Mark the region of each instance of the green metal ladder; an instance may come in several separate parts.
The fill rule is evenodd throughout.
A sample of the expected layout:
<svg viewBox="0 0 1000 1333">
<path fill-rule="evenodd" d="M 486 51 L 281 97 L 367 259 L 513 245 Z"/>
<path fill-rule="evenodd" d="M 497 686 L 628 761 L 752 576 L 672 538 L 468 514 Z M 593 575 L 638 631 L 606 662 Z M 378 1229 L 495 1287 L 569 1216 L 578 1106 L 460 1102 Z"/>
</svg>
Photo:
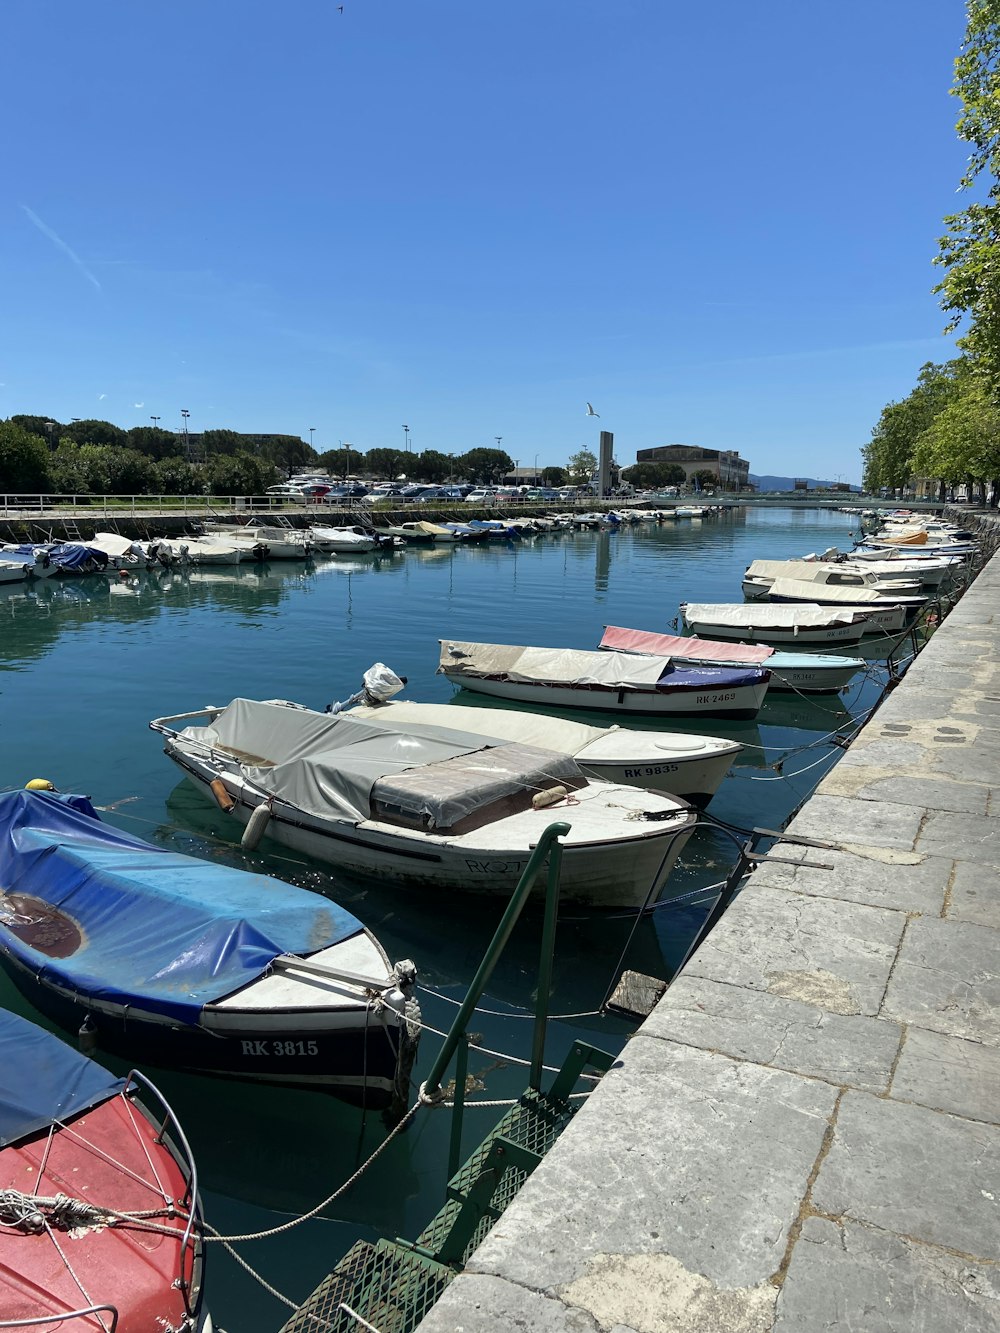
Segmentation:
<svg viewBox="0 0 1000 1333">
<path fill-rule="evenodd" d="M 615 1057 L 585 1043 L 576 1041 L 547 1091 L 540 1089 L 558 904 L 561 846 L 557 839 L 569 832 L 570 825 L 558 822 L 546 828 L 533 853 L 422 1090 L 428 1100 L 441 1098 L 441 1080 L 454 1055 L 456 1062 L 446 1202 L 413 1243 L 403 1240 L 359 1241 L 281 1328 L 281 1333 L 315 1333 L 319 1329 L 349 1333 L 372 1327 L 380 1333 L 412 1333 L 490 1231 L 576 1112 L 569 1097 L 585 1069 L 605 1073 Z M 529 1087 L 461 1167 L 457 1165 L 461 1142 L 468 1055 L 467 1026 L 547 857 L 548 868 Z"/>
</svg>

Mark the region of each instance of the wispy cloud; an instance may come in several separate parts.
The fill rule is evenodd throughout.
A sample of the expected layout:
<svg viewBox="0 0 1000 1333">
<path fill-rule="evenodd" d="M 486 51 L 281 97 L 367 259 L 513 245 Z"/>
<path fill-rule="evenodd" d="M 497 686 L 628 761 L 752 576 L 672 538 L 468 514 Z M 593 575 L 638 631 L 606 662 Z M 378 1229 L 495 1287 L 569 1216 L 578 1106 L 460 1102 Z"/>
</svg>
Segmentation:
<svg viewBox="0 0 1000 1333">
<path fill-rule="evenodd" d="M 98 401 L 104 400 L 107 396 L 106 393 L 101 392 L 98 396 Z"/>
<path fill-rule="evenodd" d="M 81 259 L 65 241 L 33 212 L 26 204 L 20 204 L 21 209 L 37 229 L 45 236 L 52 241 L 55 246 L 68 256 L 72 262 L 89 282 L 99 291 L 103 290 L 99 281 Z"/>
<path fill-rule="evenodd" d="M 140 408 L 144 407 L 144 402 L 136 402 L 132 405 L 136 408 Z"/>
</svg>

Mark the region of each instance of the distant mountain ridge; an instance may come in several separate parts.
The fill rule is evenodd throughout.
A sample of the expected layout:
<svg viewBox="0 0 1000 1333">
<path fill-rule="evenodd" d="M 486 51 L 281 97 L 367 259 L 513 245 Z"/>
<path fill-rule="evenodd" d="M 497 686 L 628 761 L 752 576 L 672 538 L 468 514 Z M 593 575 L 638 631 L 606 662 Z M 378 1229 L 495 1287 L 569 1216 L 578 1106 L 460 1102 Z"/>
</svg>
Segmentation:
<svg viewBox="0 0 1000 1333">
<path fill-rule="evenodd" d="M 749 481 L 757 487 L 759 491 L 793 491 L 796 480 L 802 480 L 802 478 L 761 474 L 762 475 L 749 474 Z M 808 489 L 829 489 L 836 485 L 835 481 L 806 478 Z M 861 488 L 851 484 L 850 491 L 860 493 Z"/>
</svg>

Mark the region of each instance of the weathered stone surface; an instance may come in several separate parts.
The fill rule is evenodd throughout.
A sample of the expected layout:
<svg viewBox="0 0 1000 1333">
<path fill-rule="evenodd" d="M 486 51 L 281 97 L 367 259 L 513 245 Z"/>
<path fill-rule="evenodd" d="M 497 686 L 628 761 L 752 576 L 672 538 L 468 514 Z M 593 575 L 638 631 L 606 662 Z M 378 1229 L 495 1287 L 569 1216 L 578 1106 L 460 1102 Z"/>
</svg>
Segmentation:
<svg viewBox="0 0 1000 1333">
<path fill-rule="evenodd" d="M 943 1333 L 995 1333 L 1000 1325 L 1000 1277 L 995 1267 L 976 1264 L 931 1246 L 914 1244 L 886 1232 L 846 1223 L 842 1226 L 816 1217 L 806 1219 L 779 1298 L 774 1333 Z"/>
<path fill-rule="evenodd" d="M 876 807 L 871 803 L 838 796 L 818 795 L 813 797 L 791 823 L 789 831 L 800 836 L 843 843 L 852 846 L 886 847 L 913 850 L 924 813 L 923 809 L 897 804 Z"/>
<path fill-rule="evenodd" d="M 985 927 L 961 921 L 922 917 L 909 923 L 883 1004 L 883 1016 L 932 1030 L 994 1045 L 1000 1044 L 1000 955 L 997 932 Z"/>
<path fill-rule="evenodd" d="M 778 1288 L 767 1280 L 751 1288 L 720 1288 L 698 1273 L 689 1271 L 667 1254 L 651 1255 L 596 1255 L 590 1262 L 588 1272 L 559 1290 L 562 1299 L 593 1314 L 603 1329 L 620 1318 L 639 1333 L 742 1333 L 768 1333 L 772 1326 Z"/>
<path fill-rule="evenodd" d="M 514 1330 L 530 1330 L 534 1333 L 602 1333 L 610 1326 L 599 1323 L 582 1309 L 564 1304 L 559 1300 L 488 1275 L 468 1274 L 456 1279 L 420 1324 L 421 1333 L 510 1333 Z M 614 1326 L 618 1333 L 645 1333 L 645 1330 L 632 1330 L 619 1323 Z"/>
<path fill-rule="evenodd" d="M 687 973 L 800 1000 L 839 1014 L 877 1014 L 905 923 L 903 914 L 851 903 L 776 890 L 751 881 L 728 912 L 724 929 L 712 933 L 688 965 Z"/>
<path fill-rule="evenodd" d="M 1000 1251 L 1000 1128 L 859 1092 L 846 1092 L 839 1110 L 832 1145 L 822 1163 L 810 1200 L 817 1212 L 862 1222 L 980 1258 L 995 1258 Z"/>
<path fill-rule="evenodd" d="M 832 1014 L 805 1003 L 684 974 L 675 981 L 642 1030 L 643 1037 L 655 1036 L 721 1052 L 738 1058 L 876 1092 L 885 1091 L 899 1046 L 901 1026 L 880 1019 Z"/>
<path fill-rule="evenodd" d="M 1000 929 L 1000 866 L 983 863 L 969 864 L 960 862 L 956 867 L 950 894 L 946 918 L 967 921 Z"/>
<path fill-rule="evenodd" d="M 1000 1124 L 1000 1049 L 910 1026 L 893 1079 L 891 1096 L 897 1100 L 909 1100 L 940 1110 L 971 1118 Z"/>
<path fill-rule="evenodd" d="M 783 887 L 814 896 L 848 901 L 910 913 L 941 914 L 954 864 L 951 859 L 884 850 L 878 855 L 867 855 L 803 848 L 782 844 L 775 850 L 801 864 L 766 863 L 753 879 L 775 888 Z M 817 863 L 828 865 L 830 869 L 815 868 Z"/>
<path fill-rule="evenodd" d="M 549 1292 L 588 1274 L 595 1255 L 665 1255 L 719 1289 L 756 1288 L 778 1269 L 838 1094 L 827 1084 L 639 1035 L 626 1047 L 621 1065 L 606 1075 L 598 1091 L 526 1183 L 515 1208 L 507 1212 L 473 1257 L 470 1268 Z"/>
<path fill-rule="evenodd" d="M 897 776 L 884 778 L 860 786 L 855 794 L 862 800 L 895 802 L 940 811 L 951 811 L 982 815 L 987 815 L 989 787 L 940 779 Z"/>
<path fill-rule="evenodd" d="M 960 855 L 963 860 L 998 864 L 1000 860 L 1000 820 L 989 816 L 966 815 L 950 812 L 928 814 L 916 843 L 916 850 L 938 855 Z"/>
</svg>

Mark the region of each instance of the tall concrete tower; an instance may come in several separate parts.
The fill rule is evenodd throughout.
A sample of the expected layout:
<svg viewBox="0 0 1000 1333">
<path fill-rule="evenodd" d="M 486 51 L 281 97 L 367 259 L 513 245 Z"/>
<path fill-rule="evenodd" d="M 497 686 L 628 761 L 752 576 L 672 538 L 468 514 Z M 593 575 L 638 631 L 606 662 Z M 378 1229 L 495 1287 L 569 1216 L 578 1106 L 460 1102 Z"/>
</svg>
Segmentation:
<svg viewBox="0 0 1000 1333">
<path fill-rule="evenodd" d="M 603 498 L 609 495 L 611 488 L 611 464 L 613 453 L 613 432 L 601 430 L 600 435 L 598 481 L 598 496 Z"/>
</svg>

